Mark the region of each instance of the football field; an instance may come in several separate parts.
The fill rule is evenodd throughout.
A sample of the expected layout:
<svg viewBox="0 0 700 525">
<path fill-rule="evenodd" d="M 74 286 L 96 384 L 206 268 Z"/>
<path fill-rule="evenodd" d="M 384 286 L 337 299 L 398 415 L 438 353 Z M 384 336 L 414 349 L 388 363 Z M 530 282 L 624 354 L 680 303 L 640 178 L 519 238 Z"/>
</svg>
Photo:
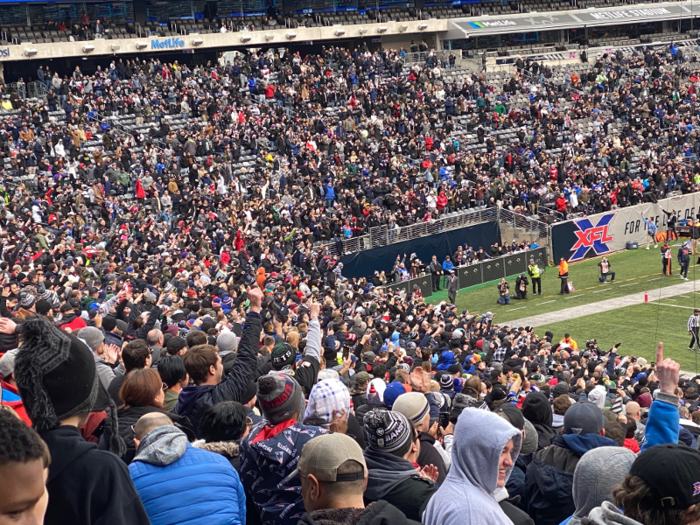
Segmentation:
<svg viewBox="0 0 700 525">
<path fill-rule="evenodd" d="M 678 267 L 675 259 L 677 248 L 673 246 L 673 276 L 662 276 L 661 256 L 658 248 L 631 250 L 608 256 L 612 270 L 616 272 L 616 283 L 604 284 L 598 280 L 598 257 L 569 266 L 569 280 L 576 290 L 569 295 L 559 296 L 560 285 L 556 267 L 548 267 L 542 278 L 542 295 L 534 296 L 529 285 L 527 300 L 514 300 L 515 276 L 509 279 L 511 287 L 511 304 L 504 306 L 497 304 L 498 294 L 495 281 L 459 291 L 456 303 L 458 310 L 468 310 L 472 313 L 494 312 L 496 324 L 533 325 L 540 336 L 549 329 L 557 342 L 568 332 L 583 348 L 587 339 L 597 339 L 601 348 L 608 349 L 615 343 L 622 342 L 624 352 L 654 360 L 657 341 L 664 341 L 668 356 L 680 361 L 683 371 L 694 372 L 700 368 L 696 361 L 697 354 L 687 349 L 690 338 L 687 333 L 687 320 L 696 305 L 700 306 L 700 267 L 696 264 L 697 256 L 692 257 L 687 283 L 679 278 Z M 443 291 L 433 295 L 431 302 L 447 300 Z M 649 302 L 644 302 L 645 291 Z"/>
</svg>

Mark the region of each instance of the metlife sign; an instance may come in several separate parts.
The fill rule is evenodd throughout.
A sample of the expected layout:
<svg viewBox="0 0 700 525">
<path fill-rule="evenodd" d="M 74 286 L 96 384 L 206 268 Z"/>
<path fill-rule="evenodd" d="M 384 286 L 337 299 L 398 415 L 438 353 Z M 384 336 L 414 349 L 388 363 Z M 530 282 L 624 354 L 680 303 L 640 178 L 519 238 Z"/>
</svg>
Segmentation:
<svg viewBox="0 0 700 525">
<path fill-rule="evenodd" d="M 185 42 L 182 38 L 173 37 L 172 38 L 162 39 L 155 39 L 151 40 L 151 49 L 159 49 L 157 50 L 166 49 L 177 49 L 185 47 Z"/>
</svg>

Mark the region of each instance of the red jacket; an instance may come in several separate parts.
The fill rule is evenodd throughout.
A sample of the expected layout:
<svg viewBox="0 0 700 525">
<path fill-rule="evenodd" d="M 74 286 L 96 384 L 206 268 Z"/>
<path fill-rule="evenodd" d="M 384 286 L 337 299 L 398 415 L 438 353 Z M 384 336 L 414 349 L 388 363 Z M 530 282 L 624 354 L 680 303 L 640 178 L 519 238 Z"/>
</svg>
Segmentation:
<svg viewBox="0 0 700 525">
<path fill-rule="evenodd" d="M 3 381 L 0 381 L 2 388 L 2 405 L 12 408 L 17 414 L 27 425 L 32 426 L 32 422 L 28 416 L 26 410 L 20 397 L 17 388 Z"/>
<path fill-rule="evenodd" d="M 76 316 L 72 319 L 68 318 L 68 322 L 62 323 L 59 327 L 64 330 L 69 327 L 73 333 L 87 326 L 85 320 L 78 316 Z"/>
</svg>

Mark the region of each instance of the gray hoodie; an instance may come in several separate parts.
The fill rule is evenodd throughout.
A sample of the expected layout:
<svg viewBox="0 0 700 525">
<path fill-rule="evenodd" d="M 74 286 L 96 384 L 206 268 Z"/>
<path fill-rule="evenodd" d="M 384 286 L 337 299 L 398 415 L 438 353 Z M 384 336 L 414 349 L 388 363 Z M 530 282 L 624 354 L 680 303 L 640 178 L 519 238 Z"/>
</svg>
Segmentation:
<svg viewBox="0 0 700 525">
<path fill-rule="evenodd" d="M 179 460 L 186 453 L 188 442 L 187 437 L 184 432 L 171 425 L 158 427 L 147 433 L 141 442 L 134 460 L 154 465 L 163 466 L 169 465 Z"/>
<path fill-rule="evenodd" d="M 606 501 L 600 507 L 593 509 L 589 517 L 589 523 L 596 525 L 643 525 L 643 524 L 631 518 L 625 516 L 617 509 L 613 503 Z"/>
<path fill-rule="evenodd" d="M 580 525 L 582 519 L 588 516 L 594 508 L 599 507 L 605 501 L 612 502 L 612 490 L 614 486 L 622 482 L 628 473 L 636 457 L 634 453 L 628 449 L 621 447 L 610 447 L 595 448 L 584 454 L 577 465 L 574 473 L 573 486 L 573 497 L 576 510 L 566 525 Z"/>
<path fill-rule="evenodd" d="M 499 460 L 504 447 L 511 438 L 515 443 L 511 455 L 514 466 L 521 448 L 522 434 L 504 419 L 491 412 L 474 408 L 467 408 L 460 415 L 456 425 L 454 443 L 452 451 L 452 466 L 443 484 L 431 499 L 423 515 L 423 524 L 431 525 L 513 525 L 501 509 L 494 496 L 497 489 Z M 506 475 L 506 481 L 512 471 L 512 465 Z"/>
</svg>

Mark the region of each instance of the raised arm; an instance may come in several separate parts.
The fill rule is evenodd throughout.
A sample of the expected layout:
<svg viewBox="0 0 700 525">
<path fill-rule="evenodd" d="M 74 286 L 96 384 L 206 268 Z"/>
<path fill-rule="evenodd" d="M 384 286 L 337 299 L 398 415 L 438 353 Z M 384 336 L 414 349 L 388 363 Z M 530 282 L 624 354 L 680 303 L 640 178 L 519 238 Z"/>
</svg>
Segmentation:
<svg viewBox="0 0 700 525">
<path fill-rule="evenodd" d="M 311 303 L 309 306 L 310 313 L 309 314 L 310 318 L 307 337 L 307 342 L 305 352 L 305 357 L 315 357 L 320 362 L 322 343 L 320 324 L 318 319 L 321 305 L 317 303 Z"/>
<path fill-rule="evenodd" d="M 663 343 L 659 342 L 657 349 L 657 375 L 659 383 L 659 393 L 650 408 L 645 433 L 645 441 L 642 445 L 642 451 L 653 446 L 663 444 L 677 444 L 680 430 L 680 424 L 678 408 L 680 402 L 675 394 L 679 379 L 680 365 L 676 362 L 669 358 L 663 359 Z"/>
<path fill-rule="evenodd" d="M 254 381 L 257 376 L 257 356 L 262 328 L 262 319 L 260 314 L 263 297 L 262 291 L 256 286 L 248 290 L 248 296 L 250 303 L 250 309 L 246 319 L 237 354 L 232 366 L 231 370 L 226 379 L 214 388 L 212 395 L 216 402 L 225 401 L 242 401 L 249 383 Z"/>
</svg>

